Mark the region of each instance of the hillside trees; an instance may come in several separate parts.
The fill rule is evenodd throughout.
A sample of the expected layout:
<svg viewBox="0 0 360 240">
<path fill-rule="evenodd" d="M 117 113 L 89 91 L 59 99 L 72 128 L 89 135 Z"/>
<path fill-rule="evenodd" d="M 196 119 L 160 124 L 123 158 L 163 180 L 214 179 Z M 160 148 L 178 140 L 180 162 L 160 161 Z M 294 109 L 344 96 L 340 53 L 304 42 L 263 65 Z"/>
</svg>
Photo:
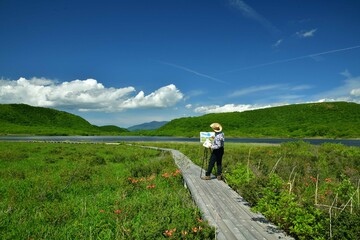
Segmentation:
<svg viewBox="0 0 360 240">
<path fill-rule="evenodd" d="M 360 138 L 360 105 L 355 103 L 337 102 L 332 103 L 317 103 L 292 105 L 255 110 L 251 111 L 209 114 L 197 117 L 188 117 L 173 120 L 159 129 L 148 133 L 151 135 L 172 135 L 192 137 L 197 137 L 200 131 L 210 131 L 209 125 L 213 122 L 220 122 L 224 128 L 225 135 L 229 137 L 270 137 L 293 138 L 319 137 L 328 138 Z"/>
</svg>

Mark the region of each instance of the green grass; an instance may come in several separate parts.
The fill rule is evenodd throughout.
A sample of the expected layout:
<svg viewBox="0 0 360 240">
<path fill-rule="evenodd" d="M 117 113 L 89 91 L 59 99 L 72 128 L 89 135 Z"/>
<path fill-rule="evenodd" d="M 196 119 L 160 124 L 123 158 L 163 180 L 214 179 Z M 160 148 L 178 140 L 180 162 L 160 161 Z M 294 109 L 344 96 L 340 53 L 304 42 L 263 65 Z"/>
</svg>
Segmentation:
<svg viewBox="0 0 360 240">
<path fill-rule="evenodd" d="M 14 143 L 0 142 L 0 231 L 1 239 L 159 239 L 171 237 L 178 239 L 214 239 L 214 230 L 201 220 L 201 215 L 198 209 L 194 204 L 189 193 L 183 186 L 181 173 L 178 172 L 173 160 L 169 154 L 164 152 L 121 145 L 88 144 Z"/>
<path fill-rule="evenodd" d="M 214 239 L 214 229 L 200 220 L 201 214 L 193 202 L 187 190 L 183 188 L 181 175 L 177 170 L 170 155 L 165 152 L 122 145 L 46 143 L 12 143 L 0 142 L 0 233 L 2 239 L 156 239 L 171 237 L 175 239 Z M 226 143 L 223 161 L 225 181 L 250 203 L 254 211 L 258 211 L 297 239 L 356 239 L 360 234 L 360 148 L 327 143 L 318 146 L 299 141 L 276 145 L 239 144 Z M 178 149 L 190 158 L 195 164 L 202 165 L 203 149 L 200 143 L 153 143 L 136 143 Z"/>
</svg>

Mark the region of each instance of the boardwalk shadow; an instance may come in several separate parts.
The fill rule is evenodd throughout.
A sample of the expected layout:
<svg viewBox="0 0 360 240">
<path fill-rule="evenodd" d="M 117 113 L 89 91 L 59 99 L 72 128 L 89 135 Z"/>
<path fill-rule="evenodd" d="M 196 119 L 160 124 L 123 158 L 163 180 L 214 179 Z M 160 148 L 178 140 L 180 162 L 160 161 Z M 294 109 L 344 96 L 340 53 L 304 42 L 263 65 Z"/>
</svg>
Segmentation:
<svg viewBox="0 0 360 240">
<path fill-rule="evenodd" d="M 251 204 L 245 200 L 241 197 L 237 197 L 236 200 L 237 202 L 241 203 L 246 206 L 251 207 Z"/>
<path fill-rule="evenodd" d="M 269 225 L 266 227 L 266 231 L 271 234 L 282 233 L 284 233 L 284 231 L 273 225 L 271 225 L 271 222 L 264 217 L 262 216 L 258 216 L 260 217 L 254 217 L 250 219 L 253 221 L 258 222 Z"/>
<path fill-rule="evenodd" d="M 265 224 L 269 224 L 270 222 L 264 217 L 252 217 L 251 220 L 253 221 L 260 222 Z"/>
</svg>

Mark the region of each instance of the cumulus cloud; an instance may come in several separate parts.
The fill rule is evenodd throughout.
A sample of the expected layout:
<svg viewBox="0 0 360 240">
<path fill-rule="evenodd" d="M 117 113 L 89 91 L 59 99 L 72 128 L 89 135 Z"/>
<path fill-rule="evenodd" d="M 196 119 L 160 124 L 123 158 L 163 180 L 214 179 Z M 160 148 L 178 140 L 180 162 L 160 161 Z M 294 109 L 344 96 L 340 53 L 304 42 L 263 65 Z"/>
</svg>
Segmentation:
<svg viewBox="0 0 360 240">
<path fill-rule="evenodd" d="M 310 30 L 304 30 L 297 32 L 296 33 L 297 36 L 301 38 L 306 38 L 313 37 L 315 33 L 318 30 L 316 29 L 312 29 Z"/>
<path fill-rule="evenodd" d="M 126 108 L 134 108 L 149 107 L 164 108 L 175 105 L 177 102 L 183 98 L 183 94 L 177 89 L 175 85 L 171 84 L 172 85 L 165 86 L 146 96 L 145 95 L 143 91 L 140 91 L 134 98 L 130 98 L 127 100 L 123 102 L 121 107 Z"/>
<path fill-rule="evenodd" d="M 357 97 L 360 97 L 360 88 L 356 89 L 351 90 L 350 94 Z"/>
<path fill-rule="evenodd" d="M 121 111 L 126 109 L 139 108 L 162 108 L 169 107 L 174 105 L 183 98 L 183 94 L 173 84 L 160 88 L 147 96 L 142 90 L 134 96 L 135 88 L 130 86 L 122 88 L 107 88 L 102 84 L 93 79 L 79 80 L 75 80 L 68 82 L 58 83 L 52 80 L 41 78 L 33 78 L 29 80 L 25 78 L 21 78 L 17 80 L 0 80 L 0 99 L 1 103 L 23 103 L 35 106 L 50 107 L 64 107 L 69 109 L 73 109 L 81 111 L 101 111 L 112 112 Z"/>
</svg>

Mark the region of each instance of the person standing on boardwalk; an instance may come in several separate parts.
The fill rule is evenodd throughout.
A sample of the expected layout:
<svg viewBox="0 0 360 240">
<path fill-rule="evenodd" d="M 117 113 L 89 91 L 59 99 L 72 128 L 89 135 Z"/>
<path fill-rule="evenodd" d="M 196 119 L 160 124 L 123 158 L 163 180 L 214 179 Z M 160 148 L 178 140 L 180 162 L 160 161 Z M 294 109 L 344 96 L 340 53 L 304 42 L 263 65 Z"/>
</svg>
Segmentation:
<svg viewBox="0 0 360 240">
<path fill-rule="evenodd" d="M 211 148 L 211 155 L 209 164 L 205 176 L 201 177 L 201 179 L 206 180 L 210 180 L 211 178 L 210 176 L 213 168 L 216 162 L 217 168 L 217 179 L 220 180 L 222 179 L 222 159 L 224 152 L 224 143 L 225 139 L 224 134 L 222 131 L 222 126 L 218 123 L 212 123 L 210 126 L 213 130 L 215 132 L 215 136 L 212 144 L 210 148 Z"/>
</svg>

